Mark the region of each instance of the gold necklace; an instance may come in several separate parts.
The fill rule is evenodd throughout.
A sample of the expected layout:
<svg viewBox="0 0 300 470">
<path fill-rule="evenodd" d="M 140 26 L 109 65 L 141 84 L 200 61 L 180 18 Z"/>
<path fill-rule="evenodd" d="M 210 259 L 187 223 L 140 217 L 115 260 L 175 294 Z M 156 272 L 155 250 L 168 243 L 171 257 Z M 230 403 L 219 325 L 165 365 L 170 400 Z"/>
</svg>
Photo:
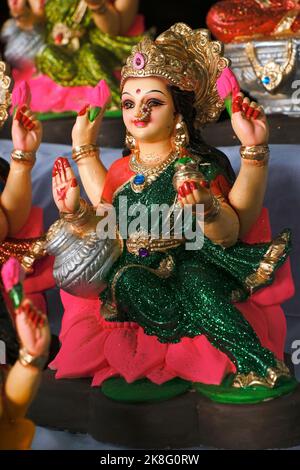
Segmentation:
<svg viewBox="0 0 300 470">
<path fill-rule="evenodd" d="M 151 165 L 153 168 L 153 165 L 158 165 L 167 158 L 170 154 L 169 153 L 167 157 L 165 156 L 156 156 L 153 154 L 144 154 L 142 160 L 140 152 L 138 152 L 136 157 L 139 164 L 140 163 L 142 165 L 149 165 L 149 163 L 153 164 Z"/>
<path fill-rule="evenodd" d="M 287 57 L 285 63 L 281 65 L 275 62 L 275 60 L 269 60 L 266 64 L 262 65 L 259 61 L 257 57 L 255 49 L 253 43 L 247 43 L 245 49 L 248 59 L 257 78 L 263 86 L 268 92 L 273 92 L 291 72 L 294 68 L 297 54 L 296 48 L 292 40 L 289 40 L 286 46 L 286 55 Z"/>
<path fill-rule="evenodd" d="M 155 181 L 160 174 L 174 161 L 179 157 L 178 153 L 172 151 L 164 161 L 160 165 L 153 167 L 149 167 L 142 163 L 139 159 L 138 154 L 132 153 L 129 164 L 130 169 L 136 174 L 130 180 L 132 190 L 137 193 L 141 192 L 154 181 Z"/>
</svg>

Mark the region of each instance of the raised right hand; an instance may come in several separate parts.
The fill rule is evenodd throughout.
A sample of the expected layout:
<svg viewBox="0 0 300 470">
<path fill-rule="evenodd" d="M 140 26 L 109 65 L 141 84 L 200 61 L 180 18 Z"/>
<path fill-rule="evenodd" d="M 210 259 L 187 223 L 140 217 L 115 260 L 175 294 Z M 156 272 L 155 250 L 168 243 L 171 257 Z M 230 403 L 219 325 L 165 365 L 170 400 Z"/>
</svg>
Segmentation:
<svg viewBox="0 0 300 470">
<path fill-rule="evenodd" d="M 104 106 L 96 118 L 92 123 L 88 118 L 90 106 L 87 105 L 79 112 L 75 123 L 72 130 L 72 143 L 73 147 L 85 145 L 90 144 L 96 145 L 97 139 L 106 107 Z"/>
<path fill-rule="evenodd" d="M 42 127 L 41 123 L 37 120 L 36 115 L 32 112 L 28 106 L 24 104 L 24 105 L 18 107 L 12 123 L 12 138 L 14 149 L 23 151 L 28 152 L 36 152 L 40 145 L 42 138 Z"/>
<path fill-rule="evenodd" d="M 57 207 L 60 212 L 69 213 L 74 213 L 78 209 L 80 202 L 80 189 L 76 178 L 67 158 L 60 157 L 56 160 L 53 168 L 52 177 L 52 184 L 53 196 L 55 203 Z"/>
</svg>

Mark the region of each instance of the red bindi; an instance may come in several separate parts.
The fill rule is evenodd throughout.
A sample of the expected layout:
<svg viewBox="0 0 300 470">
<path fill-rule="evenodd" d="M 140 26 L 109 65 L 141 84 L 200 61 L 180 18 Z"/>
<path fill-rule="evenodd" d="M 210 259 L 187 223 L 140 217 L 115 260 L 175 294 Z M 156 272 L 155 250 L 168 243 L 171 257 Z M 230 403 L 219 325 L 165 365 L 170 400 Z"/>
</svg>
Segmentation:
<svg viewBox="0 0 300 470">
<path fill-rule="evenodd" d="M 138 95 L 141 91 L 141 89 L 137 89 L 136 92 Z"/>
</svg>

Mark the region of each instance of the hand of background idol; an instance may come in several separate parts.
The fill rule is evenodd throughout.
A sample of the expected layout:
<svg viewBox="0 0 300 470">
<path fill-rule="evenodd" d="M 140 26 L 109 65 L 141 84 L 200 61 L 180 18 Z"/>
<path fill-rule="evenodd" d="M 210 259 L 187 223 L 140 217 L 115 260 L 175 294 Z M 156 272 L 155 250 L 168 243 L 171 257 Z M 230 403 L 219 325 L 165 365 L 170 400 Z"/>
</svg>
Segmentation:
<svg viewBox="0 0 300 470">
<path fill-rule="evenodd" d="M 269 129 L 267 120 L 262 107 L 255 102 L 254 101 L 250 102 L 249 98 L 245 98 L 243 94 L 240 92 L 233 98 L 231 123 L 234 131 L 243 146 L 250 146 L 267 144 L 269 139 Z"/>
<path fill-rule="evenodd" d="M 59 211 L 65 213 L 74 213 L 78 209 L 80 202 L 80 189 L 77 180 L 73 171 L 67 158 L 59 157 L 54 164 L 52 175 L 52 185 L 53 197 L 56 205 Z"/>
<path fill-rule="evenodd" d="M 25 152 L 36 152 L 40 145 L 42 138 L 42 125 L 37 119 L 34 113 L 30 109 L 29 104 L 23 104 L 22 106 L 18 106 L 13 120 L 12 129 L 12 137 L 13 145 L 15 150 L 21 150 Z"/>
<path fill-rule="evenodd" d="M 22 29 L 28 30 L 32 29 L 33 25 L 38 22 L 42 21 L 44 18 L 44 10 L 45 0 L 8 0 L 8 4 L 10 11 L 11 16 L 15 19 L 18 26 Z"/>
<path fill-rule="evenodd" d="M 49 348 L 51 335 L 46 315 L 35 307 L 30 300 L 24 298 L 19 308 L 15 310 L 15 320 L 16 328 L 22 347 L 25 347 L 29 353 L 35 357 L 43 355 L 47 355 Z"/>
</svg>

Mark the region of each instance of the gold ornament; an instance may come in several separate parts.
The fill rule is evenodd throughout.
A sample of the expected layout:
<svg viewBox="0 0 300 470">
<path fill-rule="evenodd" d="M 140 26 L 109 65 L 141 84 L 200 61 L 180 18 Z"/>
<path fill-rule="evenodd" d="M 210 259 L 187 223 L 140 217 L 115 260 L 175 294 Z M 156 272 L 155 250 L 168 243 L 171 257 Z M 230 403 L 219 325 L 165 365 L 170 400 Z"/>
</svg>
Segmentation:
<svg viewBox="0 0 300 470">
<path fill-rule="evenodd" d="M 136 148 L 136 141 L 134 137 L 128 132 L 130 131 L 126 131 L 125 145 L 131 150 L 137 149 Z"/>
<path fill-rule="evenodd" d="M 290 34 L 295 35 L 295 34 L 291 29 L 299 14 L 299 10 L 298 8 L 294 8 L 286 13 L 283 17 L 279 22 L 271 36 L 282 36 Z"/>
<path fill-rule="evenodd" d="M 182 91 L 195 91 L 195 101 L 194 106 L 197 112 L 194 125 L 198 128 L 209 122 L 216 121 L 224 107 L 224 102 L 219 96 L 216 85 L 217 80 L 224 69 L 229 66 L 229 60 L 222 56 L 223 46 L 221 42 L 211 40 L 209 31 L 205 29 L 193 30 L 184 23 L 177 23 L 161 35 L 154 41 L 147 37 L 134 47 L 131 54 L 122 70 L 121 90 L 127 78 L 135 77 L 139 78 L 143 77 L 156 76 L 167 80 L 170 84 L 179 87 Z"/>
<path fill-rule="evenodd" d="M 129 163 L 130 169 L 136 174 L 131 178 L 130 182 L 132 190 L 136 193 L 140 193 L 153 182 L 157 179 L 160 174 L 173 162 L 180 156 L 177 153 L 172 151 L 169 155 L 161 164 L 154 167 L 149 167 L 145 165 L 140 161 L 138 152 L 132 154 Z"/>
<path fill-rule="evenodd" d="M 258 60 L 253 43 L 247 43 L 245 49 L 248 59 L 257 78 L 266 90 L 271 93 L 275 91 L 281 84 L 284 79 L 289 75 L 294 68 L 296 62 L 297 50 L 295 45 L 292 40 L 289 40 L 286 47 L 286 59 L 285 63 L 281 65 L 277 63 L 273 60 L 269 60 L 266 64 L 262 65 Z"/>
<path fill-rule="evenodd" d="M 27 152 L 20 150 L 13 150 L 11 154 L 11 156 L 12 160 L 25 164 L 33 166 L 34 165 L 36 160 L 36 156 L 35 152 L 29 151 L 31 152 Z"/>
<path fill-rule="evenodd" d="M 255 0 L 257 4 L 263 8 L 266 8 L 264 7 L 268 8 L 272 6 L 272 2 L 271 4 L 270 0 Z"/>
<path fill-rule="evenodd" d="M 178 154 L 180 155 L 182 151 L 186 148 L 189 142 L 189 136 L 187 127 L 182 117 L 180 117 L 180 121 L 176 124 L 175 129 L 175 135 L 173 139 L 173 144 Z"/>
<path fill-rule="evenodd" d="M 80 0 L 76 9 L 69 21 L 69 26 L 65 23 L 56 23 L 52 30 L 52 36 L 54 43 L 58 46 L 69 46 L 74 52 L 80 48 L 80 38 L 83 34 L 83 30 L 79 30 L 79 26 L 85 14 L 87 9 L 87 5 L 85 0 Z"/>
<path fill-rule="evenodd" d="M 276 367 L 269 367 L 267 370 L 267 375 L 264 377 L 259 376 L 259 375 L 252 371 L 247 374 L 237 374 L 234 379 L 232 386 L 235 388 L 242 388 L 251 387 L 262 386 L 270 388 L 274 388 L 278 379 L 283 376 L 287 377 L 291 377 L 291 373 L 283 361 L 276 360 Z"/>
<path fill-rule="evenodd" d="M 35 238 L 27 239 L 23 239 L 7 238 L 1 242 L 0 249 L 0 267 L 12 256 L 18 259 L 18 260 L 27 273 L 33 272 L 33 265 L 35 261 L 45 256 L 46 254 L 44 247 L 45 241 L 45 237 L 44 236 Z"/>
<path fill-rule="evenodd" d="M 276 266 L 286 251 L 286 247 L 290 242 L 291 235 L 288 229 L 274 239 L 260 262 L 258 268 L 244 280 L 244 287 L 249 294 L 249 295 L 253 295 L 257 290 L 259 288 L 264 285 L 273 278 Z M 234 302 L 239 302 L 243 297 L 243 290 L 238 289 L 232 292 L 231 300 Z"/>
<path fill-rule="evenodd" d="M 8 113 L 7 110 L 11 103 L 11 94 L 9 91 L 11 80 L 5 73 L 6 73 L 6 65 L 4 62 L 0 61 L 0 129 L 4 124 L 4 123 L 8 117 Z"/>
<path fill-rule="evenodd" d="M 72 158 L 77 164 L 79 160 L 81 160 L 85 158 L 95 158 L 99 159 L 99 155 L 100 153 L 99 148 L 97 145 L 91 144 L 86 144 L 81 146 L 73 147 L 72 152 Z"/>
</svg>

